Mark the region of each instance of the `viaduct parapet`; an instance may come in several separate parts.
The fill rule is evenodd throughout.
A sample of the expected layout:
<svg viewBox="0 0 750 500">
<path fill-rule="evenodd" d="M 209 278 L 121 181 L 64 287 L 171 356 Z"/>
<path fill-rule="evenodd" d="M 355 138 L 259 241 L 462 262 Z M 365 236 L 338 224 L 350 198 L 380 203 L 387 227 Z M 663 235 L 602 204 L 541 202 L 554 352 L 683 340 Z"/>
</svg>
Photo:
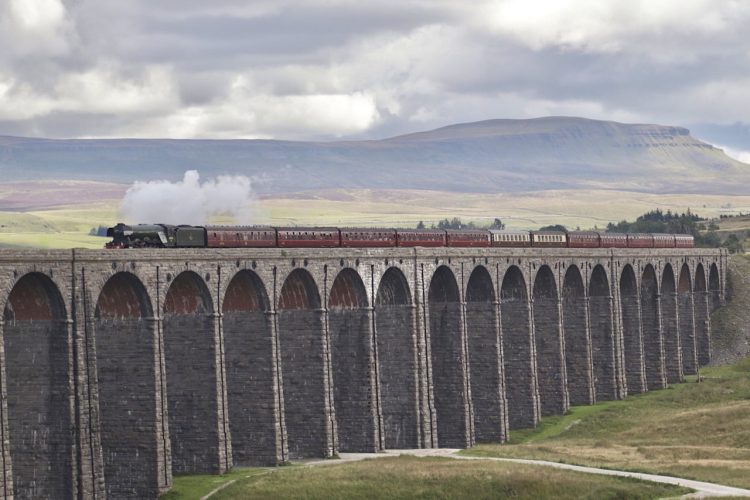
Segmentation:
<svg viewBox="0 0 750 500">
<path fill-rule="evenodd" d="M 0 303 L 4 305 L 0 339 L 2 493 L 7 498 L 153 498 L 170 487 L 176 473 L 221 473 L 236 465 L 274 464 L 306 457 L 330 457 L 341 451 L 373 452 L 390 448 L 468 447 L 479 441 L 503 443 L 511 429 L 535 426 L 542 415 L 562 414 L 571 406 L 615 399 L 676 383 L 710 361 L 710 312 L 724 303 L 726 253 L 716 250 L 687 249 L 386 249 L 261 249 L 0 251 Z"/>
</svg>

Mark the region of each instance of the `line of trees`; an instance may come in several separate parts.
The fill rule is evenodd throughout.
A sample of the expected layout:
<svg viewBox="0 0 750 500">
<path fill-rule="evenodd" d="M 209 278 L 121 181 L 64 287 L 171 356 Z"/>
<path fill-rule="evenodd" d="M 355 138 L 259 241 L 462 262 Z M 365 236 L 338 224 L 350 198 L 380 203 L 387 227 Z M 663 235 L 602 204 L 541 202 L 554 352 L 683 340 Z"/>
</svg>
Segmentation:
<svg viewBox="0 0 750 500">
<path fill-rule="evenodd" d="M 636 232 L 689 234 L 693 236 L 696 246 L 706 248 L 727 248 L 731 253 L 744 252 L 744 240 L 746 236 L 745 232 L 731 233 L 723 240 L 717 231 L 719 227 L 687 209 L 684 213 L 673 213 L 669 210 L 664 212 L 657 208 L 640 216 L 633 222 L 628 222 L 624 220 L 616 224 L 611 223 L 607 225 L 607 232 L 618 232 L 631 233 Z"/>
<path fill-rule="evenodd" d="M 500 218 L 494 218 L 493 222 L 487 226 L 478 226 L 472 221 L 464 223 L 459 217 L 454 217 L 450 219 L 446 218 L 440 221 L 436 224 L 431 224 L 430 229 L 474 229 L 478 228 L 485 229 L 494 229 L 501 230 L 505 228 L 505 225 Z M 426 229 L 426 226 L 423 221 L 419 221 L 416 227 L 418 229 Z"/>
</svg>

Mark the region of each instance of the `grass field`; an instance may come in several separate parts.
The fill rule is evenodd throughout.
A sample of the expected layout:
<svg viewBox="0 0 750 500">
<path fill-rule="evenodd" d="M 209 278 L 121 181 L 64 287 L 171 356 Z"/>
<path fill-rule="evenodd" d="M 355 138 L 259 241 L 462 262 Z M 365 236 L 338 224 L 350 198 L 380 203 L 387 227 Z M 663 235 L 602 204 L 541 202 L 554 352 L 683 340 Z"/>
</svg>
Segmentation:
<svg viewBox="0 0 750 500">
<path fill-rule="evenodd" d="M 499 498 L 538 499 L 543 498 L 572 499 L 659 498 L 675 496 L 686 493 L 686 489 L 627 479 L 599 476 L 535 466 L 491 462 L 463 461 L 445 458 L 421 458 L 401 456 L 373 459 L 359 462 L 311 467 L 283 467 L 269 473 L 255 469 L 246 469 L 233 472 L 226 480 L 237 480 L 211 498 L 220 499 L 260 498 L 287 499 L 344 499 L 357 498 L 380 499 L 405 498 Z M 215 488 L 217 483 L 207 484 L 195 481 L 196 476 L 175 477 L 175 489 L 161 498 L 170 500 L 197 499 Z"/>
<path fill-rule="evenodd" d="M 276 224 L 391 225 L 413 227 L 420 219 L 429 225 L 444 218 L 460 217 L 464 220 L 487 225 L 496 217 L 502 218 L 508 228 L 532 229 L 551 224 L 562 224 L 572 229 L 578 227 L 584 229 L 605 227 L 607 223 L 633 218 L 655 208 L 683 212 L 689 208 L 701 216 L 718 217 L 729 203 L 737 210 L 750 210 L 750 196 L 684 195 L 673 194 L 661 195 L 620 191 L 587 190 L 489 194 L 475 193 L 455 193 L 409 190 L 331 190 L 290 195 L 260 200 L 261 216 Z"/>
</svg>

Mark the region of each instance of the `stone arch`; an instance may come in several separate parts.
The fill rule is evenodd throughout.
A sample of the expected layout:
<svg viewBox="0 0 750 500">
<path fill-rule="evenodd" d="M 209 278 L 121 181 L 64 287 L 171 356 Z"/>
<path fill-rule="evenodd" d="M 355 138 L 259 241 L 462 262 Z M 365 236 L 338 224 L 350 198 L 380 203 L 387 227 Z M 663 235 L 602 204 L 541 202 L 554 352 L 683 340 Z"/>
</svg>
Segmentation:
<svg viewBox="0 0 750 500">
<path fill-rule="evenodd" d="M 284 397 L 284 408 L 289 456 L 294 459 L 313 457 L 329 456 L 333 451 L 330 439 L 327 405 L 328 401 L 325 377 L 328 372 L 324 349 L 325 341 L 324 317 L 317 286 L 311 274 L 306 270 L 297 268 L 288 275 L 282 285 L 278 300 L 278 327 Z"/>
<path fill-rule="evenodd" d="M 407 280 L 402 271 L 396 267 L 390 267 L 381 278 L 375 300 L 375 326 L 377 337 L 377 355 L 382 418 L 383 422 L 382 430 L 385 448 L 396 449 L 415 448 L 420 446 L 417 345 L 414 310 L 411 293 Z"/>
<path fill-rule="evenodd" d="M 534 281 L 533 296 L 534 335 L 536 346 L 537 373 L 540 401 L 540 408 L 542 416 L 566 413 L 569 405 L 568 400 L 564 361 L 563 339 L 561 330 L 557 287 L 554 274 L 548 265 L 544 265 L 539 268 Z"/>
<path fill-rule="evenodd" d="M 34 272 L 23 275 L 13 286 L 4 307 L 3 337 L 5 356 L 5 384 L 7 391 L 7 431 L 3 439 L 10 444 L 13 487 L 7 494 L 16 498 L 49 498 L 69 495 L 73 490 L 73 455 L 74 445 L 71 433 L 73 416 L 69 358 L 71 354 L 71 340 L 66 322 L 67 316 L 64 301 L 56 284 L 45 274 Z"/>
<path fill-rule="evenodd" d="M 97 299 L 94 318 L 101 442 L 107 496 L 111 498 L 132 497 L 155 497 L 171 485 L 171 472 L 169 434 L 166 424 L 166 404 L 162 381 L 162 361 L 151 299 L 139 278 L 127 272 L 119 272 L 110 277 L 103 286 Z"/>
<path fill-rule="evenodd" d="M 562 299 L 564 344 L 565 348 L 565 363 L 570 401 L 573 405 L 590 404 L 594 403 L 594 392 L 592 372 L 591 343 L 587 313 L 586 296 L 583 280 L 579 268 L 572 264 L 567 270 L 564 277 Z"/>
<path fill-rule="evenodd" d="M 510 428 L 535 427 L 539 420 L 538 393 L 535 370 L 536 366 L 532 357 L 532 335 L 530 327 L 529 306 L 526 284 L 521 269 L 512 265 L 505 273 L 501 288 L 501 314 L 506 396 L 508 400 L 508 413 Z"/>
<path fill-rule="evenodd" d="M 591 337 L 593 372 L 595 395 L 597 401 L 612 400 L 617 398 L 618 392 L 616 360 L 616 345 L 614 332 L 612 296 L 607 272 L 602 265 L 596 265 L 592 271 L 589 282 L 589 316 Z"/>
<path fill-rule="evenodd" d="M 620 279 L 620 296 L 626 379 L 628 392 L 632 394 L 644 392 L 646 388 L 643 361 L 643 348 L 641 326 L 641 315 L 639 299 L 639 291 L 634 270 L 630 264 L 626 264 L 622 271 Z"/>
<path fill-rule="evenodd" d="M 504 441 L 506 433 L 505 424 L 504 391 L 502 381 L 502 373 L 500 336 L 496 296 L 490 273 L 484 266 L 478 266 L 472 271 L 467 285 L 466 300 L 466 330 L 474 423 L 474 430 L 477 441 Z"/>
<path fill-rule="evenodd" d="M 652 264 L 647 264 L 643 271 L 640 282 L 641 324 L 644 365 L 648 389 L 655 389 L 664 388 L 666 384 L 664 365 L 664 354 L 659 307 L 659 287 L 656 272 Z"/>
<path fill-rule="evenodd" d="M 710 361 L 711 344 L 709 306 L 710 299 L 707 287 L 706 273 L 702 263 L 699 263 L 696 268 L 694 285 L 695 333 L 697 358 L 698 366 L 707 365 Z"/>
<path fill-rule="evenodd" d="M 225 467 L 221 459 L 224 454 L 224 437 L 219 419 L 219 408 L 221 404 L 221 395 L 217 373 L 217 323 L 210 292 L 204 280 L 195 271 L 183 271 L 170 280 L 163 304 L 163 335 L 167 388 L 167 395 L 173 471 L 177 473 L 203 472 L 208 473 L 222 472 Z"/>
<path fill-rule="evenodd" d="M 328 301 L 332 367 L 335 411 L 337 423 L 339 450 L 346 452 L 373 452 L 378 450 L 380 440 L 376 417 L 377 402 L 375 396 L 375 374 L 371 310 L 368 303 L 367 291 L 362 280 L 357 271 L 351 268 L 344 268 L 337 275 L 332 284 Z"/>
<path fill-rule="evenodd" d="M 710 295 L 710 312 L 713 312 L 721 306 L 721 286 L 719 272 L 716 263 L 711 263 L 709 270 L 709 278 L 708 287 Z"/>
<path fill-rule="evenodd" d="M 270 304 L 264 283 L 255 272 L 244 269 L 236 273 L 229 282 L 222 301 L 222 329 L 225 347 L 228 415 L 232 444 L 232 463 L 238 465 L 262 465 L 275 464 L 278 460 L 276 419 L 274 414 L 275 402 L 273 323 Z"/>
<path fill-rule="evenodd" d="M 435 271 L 430 282 L 428 298 L 430 343 L 432 365 L 433 387 L 437 425 L 438 445 L 442 447 L 465 447 L 469 444 L 467 422 L 467 399 L 464 350 L 462 336 L 462 317 L 460 293 L 457 282 L 451 270 L 445 266 L 440 266 Z"/>
<path fill-rule="evenodd" d="M 679 322 L 677 306 L 676 281 L 672 265 L 667 262 L 662 273 L 661 284 L 661 306 L 663 341 L 664 348 L 666 376 L 668 383 L 676 383 L 682 381 L 682 366 L 679 333 Z"/>
<path fill-rule="evenodd" d="M 677 294 L 679 325 L 679 334 L 684 374 L 688 375 L 697 373 L 697 357 L 695 339 L 695 322 L 693 302 L 692 279 L 688 264 L 684 263 L 681 268 L 678 281 Z"/>
</svg>

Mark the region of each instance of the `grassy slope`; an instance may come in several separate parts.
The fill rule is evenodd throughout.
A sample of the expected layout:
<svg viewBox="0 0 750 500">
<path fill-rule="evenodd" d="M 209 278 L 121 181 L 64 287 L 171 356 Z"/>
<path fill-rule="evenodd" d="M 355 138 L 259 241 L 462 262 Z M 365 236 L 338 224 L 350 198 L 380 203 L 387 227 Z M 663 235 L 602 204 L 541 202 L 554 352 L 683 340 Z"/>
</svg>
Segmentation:
<svg viewBox="0 0 750 500">
<path fill-rule="evenodd" d="M 29 212 L 0 212 L 0 247 L 72 248 L 101 248 L 107 239 L 97 237 L 93 237 L 88 234 L 91 229 L 100 225 L 110 225 L 116 218 L 116 202 L 79 205 L 72 205 L 51 209 Z"/>
<path fill-rule="evenodd" d="M 318 499 L 378 498 L 498 498 L 507 497 L 533 499 L 544 498 L 588 498 L 595 499 L 618 498 L 658 498 L 686 493 L 685 489 L 633 480 L 592 475 L 532 466 L 491 462 L 460 461 L 442 458 L 420 458 L 401 456 L 315 467 L 291 467 L 278 469 L 272 473 L 258 474 L 257 470 L 246 470 L 245 475 L 212 498 L 223 499 L 248 498 L 295 498 Z M 216 487 L 193 485 L 198 487 L 185 494 L 171 493 L 162 498 L 177 499 L 197 498 Z M 184 486 L 192 477 L 175 478 L 175 487 L 187 491 Z"/>
<path fill-rule="evenodd" d="M 607 402 L 591 406 L 573 408 L 567 416 L 545 417 L 537 429 L 511 432 L 512 440 L 508 445 L 484 444 L 463 452 L 472 455 L 543 459 L 610 468 L 653 472 L 703 480 L 750 488 L 750 358 L 733 365 L 703 369 L 701 374 L 705 379 L 699 384 L 693 376 L 687 382 L 667 389 L 630 397 L 622 401 Z"/>
</svg>

